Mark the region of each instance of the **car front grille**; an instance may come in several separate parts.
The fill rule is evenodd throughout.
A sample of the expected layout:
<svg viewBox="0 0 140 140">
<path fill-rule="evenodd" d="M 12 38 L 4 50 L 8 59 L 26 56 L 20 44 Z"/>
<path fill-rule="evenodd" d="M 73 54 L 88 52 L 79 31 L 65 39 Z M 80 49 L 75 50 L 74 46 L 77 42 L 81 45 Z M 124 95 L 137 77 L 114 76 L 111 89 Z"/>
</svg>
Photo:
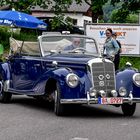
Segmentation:
<svg viewBox="0 0 140 140">
<path fill-rule="evenodd" d="M 92 63 L 91 68 L 92 75 L 94 87 L 94 90 L 95 88 L 98 93 L 100 90 L 104 90 L 107 94 L 108 96 L 110 92 L 115 89 L 115 82 L 114 71 L 114 67 L 113 63 L 109 62 L 101 62 L 99 63 Z"/>
</svg>

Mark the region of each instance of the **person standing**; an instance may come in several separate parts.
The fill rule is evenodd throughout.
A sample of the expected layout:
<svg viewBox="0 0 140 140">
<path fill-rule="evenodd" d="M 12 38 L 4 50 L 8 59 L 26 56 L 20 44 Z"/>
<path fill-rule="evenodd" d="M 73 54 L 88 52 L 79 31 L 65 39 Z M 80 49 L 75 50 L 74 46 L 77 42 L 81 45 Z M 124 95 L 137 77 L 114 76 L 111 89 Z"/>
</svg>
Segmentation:
<svg viewBox="0 0 140 140">
<path fill-rule="evenodd" d="M 104 56 L 109 59 L 113 61 L 115 66 L 115 71 L 117 67 L 116 65 L 116 62 L 114 62 L 115 55 L 117 54 L 119 50 L 119 46 L 116 40 L 112 37 L 112 32 L 113 34 L 112 29 L 108 28 L 105 33 L 106 33 L 106 38 L 103 48 L 103 56 Z"/>
<path fill-rule="evenodd" d="M 122 52 L 121 47 L 121 43 L 117 40 L 115 39 L 117 38 L 117 34 L 118 33 L 114 32 L 112 34 L 113 39 L 114 38 L 117 42 L 119 46 L 119 50 L 117 54 L 115 56 L 114 60 L 115 66 L 116 64 L 115 70 L 118 70 L 119 69 L 120 57 L 120 53 Z"/>
</svg>

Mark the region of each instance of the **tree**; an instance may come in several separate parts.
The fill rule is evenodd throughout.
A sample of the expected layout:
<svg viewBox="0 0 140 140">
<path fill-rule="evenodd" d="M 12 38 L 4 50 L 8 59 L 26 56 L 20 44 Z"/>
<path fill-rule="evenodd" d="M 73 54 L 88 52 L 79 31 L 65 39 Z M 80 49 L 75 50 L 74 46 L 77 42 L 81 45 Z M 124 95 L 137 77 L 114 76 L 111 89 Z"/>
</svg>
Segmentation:
<svg viewBox="0 0 140 140">
<path fill-rule="evenodd" d="M 0 2 L 0 6 L 7 5 L 9 5 L 11 9 L 13 8 L 17 10 L 26 12 L 30 12 L 30 8 L 33 6 L 39 5 L 40 6 L 46 8 L 50 3 L 51 5 L 51 0 L 46 0 L 48 1 L 44 0 L 1 0 Z"/>
<path fill-rule="evenodd" d="M 140 9 L 140 0 L 122 0 L 123 3 L 121 8 L 114 12 L 112 16 L 112 22 L 125 23 L 126 23 L 127 19 L 128 19 L 130 14 L 138 13 Z M 115 0 L 117 2 L 121 0 Z"/>
<path fill-rule="evenodd" d="M 9 4 L 12 8 L 13 6 L 16 10 L 25 11 L 30 11 L 30 7 L 38 5 L 44 8 L 48 7 L 49 5 L 53 3 L 53 4 L 52 8 L 57 16 L 60 15 L 64 16 L 61 13 L 66 10 L 70 5 L 71 3 L 72 5 L 73 0 L 1 0 L 0 2 L 0 6 L 7 4 Z M 140 0 L 110 0 L 110 3 L 110 4 L 115 5 L 121 1 L 123 3 L 121 7 L 117 12 L 117 16 L 119 16 L 121 18 L 123 14 L 123 19 L 126 19 L 129 14 L 132 13 L 136 13 L 139 9 L 140 11 Z M 77 4 L 81 4 L 84 1 L 89 5 L 92 11 L 92 21 L 95 22 L 96 22 L 98 18 L 102 18 L 103 14 L 103 8 L 102 8 L 105 3 L 109 1 L 109 0 L 75 0 Z M 120 19 L 119 22 L 121 21 Z"/>
</svg>

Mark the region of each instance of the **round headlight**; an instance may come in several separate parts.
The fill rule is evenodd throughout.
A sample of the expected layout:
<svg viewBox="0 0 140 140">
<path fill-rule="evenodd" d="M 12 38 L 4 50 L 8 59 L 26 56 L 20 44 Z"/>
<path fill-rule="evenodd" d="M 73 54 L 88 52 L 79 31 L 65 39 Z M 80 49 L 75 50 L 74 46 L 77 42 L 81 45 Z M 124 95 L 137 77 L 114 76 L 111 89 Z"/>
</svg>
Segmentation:
<svg viewBox="0 0 140 140">
<path fill-rule="evenodd" d="M 136 86 L 140 86 L 140 73 L 137 73 L 133 75 L 133 82 L 134 82 Z"/>
<path fill-rule="evenodd" d="M 119 92 L 120 97 L 121 96 L 125 96 L 127 94 L 127 90 L 123 87 L 120 87 Z"/>
<path fill-rule="evenodd" d="M 79 82 L 79 78 L 76 74 L 70 73 L 72 74 L 68 74 L 66 78 L 66 81 L 69 87 L 75 88 L 78 84 Z"/>
</svg>

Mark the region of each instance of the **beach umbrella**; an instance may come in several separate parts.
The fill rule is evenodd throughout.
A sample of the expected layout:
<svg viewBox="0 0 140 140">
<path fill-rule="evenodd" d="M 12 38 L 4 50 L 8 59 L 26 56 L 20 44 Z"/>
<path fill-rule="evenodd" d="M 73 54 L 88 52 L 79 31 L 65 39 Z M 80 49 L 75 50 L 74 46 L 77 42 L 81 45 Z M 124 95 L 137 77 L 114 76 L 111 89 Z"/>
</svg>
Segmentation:
<svg viewBox="0 0 140 140">
<path fill-rule="evenodd" d="M 37 18 L 33 16 L 22 12 L 10 10 L 6 10 L 8 11 L 0 11 L 0 25 L 15 27 L 26 28 L 35 29 L 46 30 L 47 24 L 41 20 L 40 20 Z"/>
</svg>

